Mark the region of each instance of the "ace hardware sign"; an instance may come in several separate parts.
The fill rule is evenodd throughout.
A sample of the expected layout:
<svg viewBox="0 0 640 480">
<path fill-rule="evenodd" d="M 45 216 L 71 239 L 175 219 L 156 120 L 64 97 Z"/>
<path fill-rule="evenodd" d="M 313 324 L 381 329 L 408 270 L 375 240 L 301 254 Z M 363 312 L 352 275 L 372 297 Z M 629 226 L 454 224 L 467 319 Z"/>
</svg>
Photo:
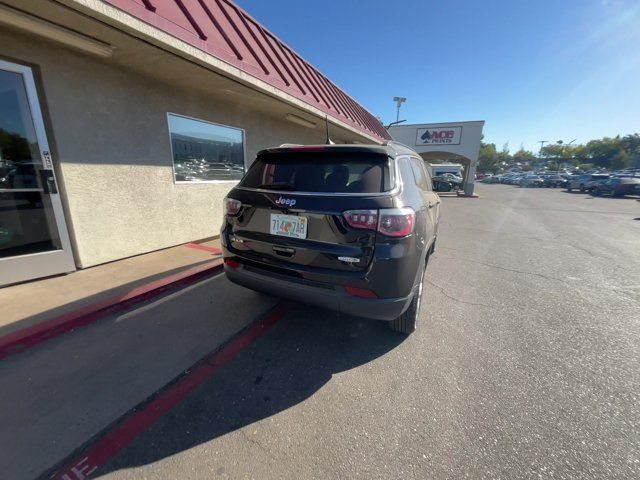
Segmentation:
<svg viewBox="0 0 640 480">
<path fill-rule="evenodd" d="M 423 128 L 417 130 L 416 145 L 447 144 L 448 145 L 459 145 L 461 140 L 462 128 L 461 126 L 453 126 L 451 127 Z"/>
</svg>

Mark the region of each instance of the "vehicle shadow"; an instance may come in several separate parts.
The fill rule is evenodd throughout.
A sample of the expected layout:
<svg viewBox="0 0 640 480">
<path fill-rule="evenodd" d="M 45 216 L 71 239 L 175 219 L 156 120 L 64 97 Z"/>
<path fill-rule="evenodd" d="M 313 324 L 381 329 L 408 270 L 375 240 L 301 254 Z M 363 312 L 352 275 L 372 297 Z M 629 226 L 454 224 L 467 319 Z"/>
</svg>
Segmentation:
<svg viewBox="0 0 640 480">
<path fill-rule="evenodd" d="M 186 399 L 135 440 L 107 464 L 95 472 L 96 477 L 115 471 L 149 464 L 212 441 L 232 432 L 279 413 L 305 401 L 330 381 L 334 374 L 361 366 L 389 352 L 405 340 L 406 336 L 389 330 L 387 323 L 337 315 L 333 313 L 295 304 L 294 309 L 268 332 L 190 394 Z"/>
<path fill-rule="evenodd" d="M 622 196 L 604 195 L 597 195 L 589 193 L 587 193 L 587 198 L 592 199 L 600 199 L 621 200 L 639 200 L 640 198 L 637 196 L 626 195 Z"/>
</svg>

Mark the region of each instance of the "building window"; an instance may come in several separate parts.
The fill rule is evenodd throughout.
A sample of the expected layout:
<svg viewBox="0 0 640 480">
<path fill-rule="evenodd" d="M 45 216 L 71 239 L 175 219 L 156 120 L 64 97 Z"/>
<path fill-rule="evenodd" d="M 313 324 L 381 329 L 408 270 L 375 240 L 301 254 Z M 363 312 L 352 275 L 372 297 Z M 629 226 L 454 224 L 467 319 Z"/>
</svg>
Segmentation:
<svg viewBox="0 0 640 480">
<path fill-rule="evenodd" d="M 173 159 L 174 175 L 175 182 L 195 182 L 238 181 L 244 174 L 244 132 L 240 129 L 211 123 L 173 114 L 168 114 L 168 119 Z"/>
</svg>

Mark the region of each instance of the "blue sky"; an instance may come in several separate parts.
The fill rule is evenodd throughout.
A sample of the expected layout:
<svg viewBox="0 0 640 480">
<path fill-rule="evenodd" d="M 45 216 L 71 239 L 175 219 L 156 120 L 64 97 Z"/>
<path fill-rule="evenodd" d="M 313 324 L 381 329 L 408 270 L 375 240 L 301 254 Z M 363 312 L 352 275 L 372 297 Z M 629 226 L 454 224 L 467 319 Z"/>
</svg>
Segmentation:
<svg viewBox="0 0 640 480">
<path fill-rule="evenodd" d="M 522 145 L 537 151 L 539 139 L 585 142 L 593 138 L 640 132 L 640 0 L 634 0 L 460 0 L 456 1 L 410 0 L 235 0 L 242 7 L 386 123 L 395 120 L 394 96 L 408 97 L 400 117 L 410 123 L 471 120 L 485 119 L 485 139 L 501 147 L 506 141 L 514 152 Z"/>
</svg>

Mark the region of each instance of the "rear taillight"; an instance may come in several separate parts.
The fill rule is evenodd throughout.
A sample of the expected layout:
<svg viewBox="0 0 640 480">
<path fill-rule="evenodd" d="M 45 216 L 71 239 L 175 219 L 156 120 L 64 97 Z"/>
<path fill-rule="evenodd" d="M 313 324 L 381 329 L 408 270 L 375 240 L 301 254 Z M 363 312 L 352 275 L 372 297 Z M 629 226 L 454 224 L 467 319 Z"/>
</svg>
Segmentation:
<svg viewBox="0 0 640 480">
<path fill-rule="evenodd" d="M 224 214 L 233 216 L 238 214 L 243 204 L 239 201 L 231 198 L 224 198 Z"/>
<path fill-rule="evenodd" d="M 343 215 L 348 224 L 353 228 L 375 230 L 378 222 L 378 210 L 351 210 L 343 212 Z"/>
<path fill-rule="evenodd" d="M 383 209 L 379 211 L 378 227 L 377 228 L 378 232 L 387 236 L 394 237 L 401 237 L 409 235 L 413 232 L 415 221 L 415 212 L 409 207 L 397 209 Z"/>
<path fill-rule="evenodd" d="M 378 298 L 378 295 L 374 292 L 372 290 L 361 288 L 349 286 L 344 286 L 345 290 L 349 295 L 357 297 L 366 298 Z"/>
<path fill-rule="evenodd" d="M 225 264 L 229 267 L 233 269 L 237 269 L 239 266 L 239 262 L 236 261 L 230 258 L 226 258 L 224 261 Z"/>
<path fill-rule="evenodd" d="M 364 210 L 351 210 L 343 212 L 343 215 L 348 224 L 353 228 L 375 230 L 384 235 L 394 237 L 401 237 L 409 235 L 413 232 L 415 220 L 415 213 L 413 209 L 407 207 L 398 209 Z"/>
</svg>

